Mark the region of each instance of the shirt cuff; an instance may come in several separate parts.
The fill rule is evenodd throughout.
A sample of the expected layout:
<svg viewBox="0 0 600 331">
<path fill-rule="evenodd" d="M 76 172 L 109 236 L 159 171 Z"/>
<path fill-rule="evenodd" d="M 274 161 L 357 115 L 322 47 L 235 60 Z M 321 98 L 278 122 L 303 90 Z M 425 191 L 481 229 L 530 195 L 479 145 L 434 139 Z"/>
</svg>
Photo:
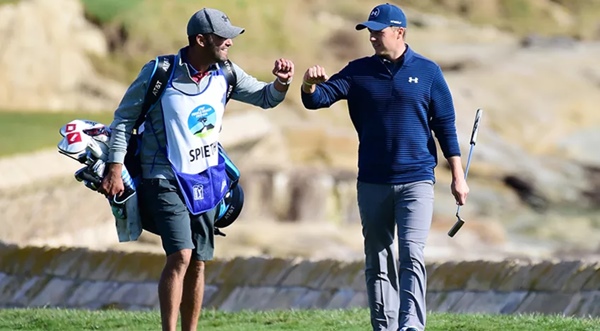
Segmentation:
<svg viewBox="0 0 600 331">
<path fill-rule="evenodd" d="M 274 82 L 273 82 L 268 85 L 269 93 L 273 98 L 273 102 L 274 101 L 277 103 L 279 103 L 283 101 L 286 95 L 287 91 L 283 92 L 277 90 L 274 86 Z"/>
<path fill-rule="evenodd" d="M 110 163 L 118 163 L 123 164 L 125 159 L 126 151 L 122 151 L 119 150 L 115 151 L 111 151 L 108 156 L 107 162 Z"/>
</svg>

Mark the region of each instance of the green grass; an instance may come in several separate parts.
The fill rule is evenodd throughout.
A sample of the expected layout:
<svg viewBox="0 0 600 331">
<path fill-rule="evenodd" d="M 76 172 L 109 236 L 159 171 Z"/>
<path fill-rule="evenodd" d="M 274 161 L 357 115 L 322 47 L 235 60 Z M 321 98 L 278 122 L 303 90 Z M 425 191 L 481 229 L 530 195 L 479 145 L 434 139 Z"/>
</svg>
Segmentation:
<svg viewBox="0 0 600 331">
<path fill-rule="evenodd" d="M 368 310 L 363 309 L 353 310 L 319 310 L 251 312 L 228 313 L 209 310 L 203 312 L 199 327 L 200 330 L 230 331 L 294 330 L 298 331 L 333 330 L 369 330 Z M 0 330 L 43 330 L 47 331 L 96 330 L 160 330 L 160 319 L 157 312 L 129 312 L 113 310 L 97 311 L 42 309 L 31 309 L 19 310 L 8 309 L 0 311 Z M 575 331 L 587 331 L 600 330 L 600 319 L 583 319 L 553 316 L 525 315 L 486 315 L 430 314 L 427 330 L 432 331 L 518 331 L 560 331 L 564 330 Z"/>
<path fill-rule="evenodd" d="M 94 18 L 100 23 L 104 24 L 115 20 L 119 17 L 120 13 L 126 12 L 134 9 L 142 0 L 129 0 L 125 1 L 121 0 L 81 0 L 84 6 L 84 8 L 87 14 Z"/>
<path fill-rule="evenodd" d="M 66 123 L 74 119 L 86 119 L 98 121 L 105 124 L 109 124 L 112 120 L 112 113 L 108 112 L 94 113 L 68 112 L 55 113 L 45 112 L 20 112 L 0 111 L 0 157 L 3 157 L 19 153 L 25 153 L 55 147 L 61 138 L 58 130 Z"/>
</svg>

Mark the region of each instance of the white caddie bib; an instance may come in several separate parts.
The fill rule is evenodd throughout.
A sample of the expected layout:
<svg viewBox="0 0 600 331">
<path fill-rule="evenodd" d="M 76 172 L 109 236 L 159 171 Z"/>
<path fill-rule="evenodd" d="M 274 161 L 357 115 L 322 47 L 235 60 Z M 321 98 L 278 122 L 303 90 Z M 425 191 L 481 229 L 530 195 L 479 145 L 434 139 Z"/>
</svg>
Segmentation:
<svg viewBox="0 0 600 331">
<path fill-rule="evenodd" d="M 204 90 L 197 92 L 186 91 L 192 84 L 170 81 L 161 99 L 167 144 L 166 149 L 167 157 L 170 162 L 189 209 L 195 215 L 211 209 L 217 205 L 225 195 L 228 189 L 228 181 L 225 169 L 225 160 L 219 155 L 218 140 L 222 123 L 225 106 L 225 96 L 228 86 L 225 78 L 220 71 L 213 71 L 209 76 L 202 78 L 209 81 Z"/>
</svg>

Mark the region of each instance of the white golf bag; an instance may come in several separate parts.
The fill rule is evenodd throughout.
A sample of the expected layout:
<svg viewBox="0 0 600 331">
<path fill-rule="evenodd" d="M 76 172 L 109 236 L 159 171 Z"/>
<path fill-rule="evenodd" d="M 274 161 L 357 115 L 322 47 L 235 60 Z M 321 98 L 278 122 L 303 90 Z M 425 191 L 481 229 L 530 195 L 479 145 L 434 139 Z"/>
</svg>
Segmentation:
<svg viewBox="0 0 600 331">
<path fill-rule="evenodd" d="M 103 178 L 105 165 L 108 155 L 108 143 L 110 136 L 110 128 L 98 122 L 76 119 L 66 124 L 60 129 L 60 133 L 63 138 L 57 145 L 60 153 L 78 161 L 84 165 L 81 169 L 77 170 L 74 175 L 77 180 L 93 191 L 97 191 Z M 138 207 L 138 199 L 136 193 L 136 186 L 127 169 L 123 166 L 122 177 L 125 189 L 121 195 L 107 198 L 114 217 L 119 242 L 136 241 L 142 232 L 142 224 Z"/>
</svg>

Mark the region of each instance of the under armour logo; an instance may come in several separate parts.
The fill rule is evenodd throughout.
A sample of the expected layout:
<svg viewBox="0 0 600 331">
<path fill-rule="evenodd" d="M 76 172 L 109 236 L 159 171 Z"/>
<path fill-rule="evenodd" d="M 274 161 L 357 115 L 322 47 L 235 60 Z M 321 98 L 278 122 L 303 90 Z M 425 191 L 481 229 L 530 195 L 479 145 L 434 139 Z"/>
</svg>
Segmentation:
<svg viewBox="0 0 600 331">
<path fill-rule="evenodd" d="M 228 21 L 229 23 L 229 18 L 225 15 L 224 15 L 220 18 L 224 19 L 222 20 L 227 23 Z"/>
<path fill-rule="evenodd" d="M 409 77 L 408 82 L 411 83 L 418 83 L 418 77 Z"/>
<path fill-rule="evenodd" d="M 380 12 L 379 9 L 380 8 L 375 8 L 375 10 L 374 8 L 370 14 L 370 17 L 374 17 L 373 18 L 378 16 Z"/>
</svg>

